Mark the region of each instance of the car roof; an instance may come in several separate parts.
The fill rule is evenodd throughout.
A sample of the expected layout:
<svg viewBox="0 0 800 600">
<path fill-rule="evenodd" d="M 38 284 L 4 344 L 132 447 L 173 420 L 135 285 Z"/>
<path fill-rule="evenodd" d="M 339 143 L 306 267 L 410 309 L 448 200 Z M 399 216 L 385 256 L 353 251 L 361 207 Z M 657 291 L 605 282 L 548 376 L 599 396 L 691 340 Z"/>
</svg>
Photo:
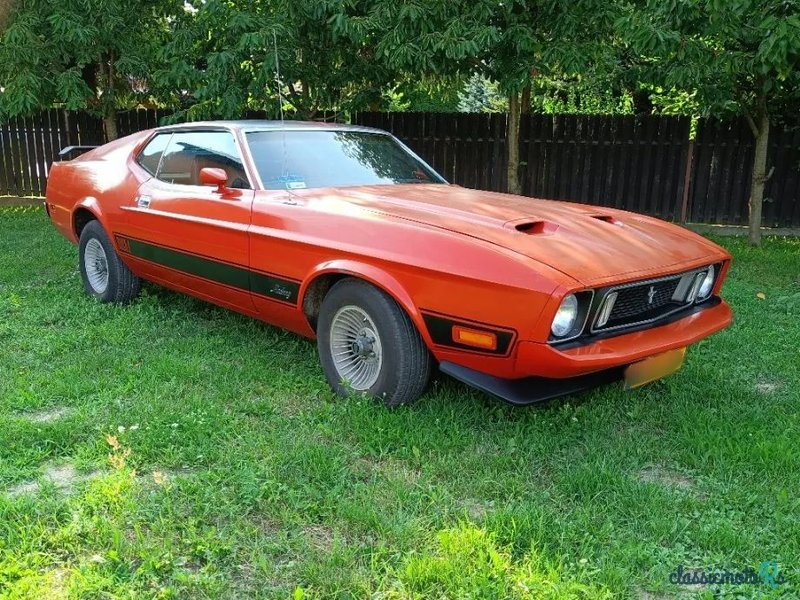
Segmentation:
<svg viewBox="0 0 800 600">
<path fill-rule="evenodd" d="M 156 131 L 168 131 L 191 130 L 215 128 L 236 129 L 246 132 L 263 131 L 295 131 L 299 130 L 342 131 L 358 131 L 374 133 L 387 134 L 384 130 L 364 126 L 335 123 L 316 122 L 312 121 L 276 120 L 219 120 L 215 121 L 204 121 L 192 122 L 170 125 L 157 128 Z"/>
</svg>

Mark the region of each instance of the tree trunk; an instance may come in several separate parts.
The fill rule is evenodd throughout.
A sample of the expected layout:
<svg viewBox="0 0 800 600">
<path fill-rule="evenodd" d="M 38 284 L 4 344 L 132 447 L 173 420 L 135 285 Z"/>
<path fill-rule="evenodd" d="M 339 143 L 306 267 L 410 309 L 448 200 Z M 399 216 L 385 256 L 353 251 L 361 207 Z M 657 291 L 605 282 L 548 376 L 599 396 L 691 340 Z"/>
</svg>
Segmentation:
<svg viewBox="0 0 800 600">
<path fill-rule="evenodd" d="M 755 138 L 755 147 L 752 171 L 751 190 L 749 204 L 749 240 L 751 245 L 760 246 L 761 236 L 762 208 L 765 184 L 768 178 L 767 171 L 767 158 L 770 124 L 765 100 L 761 101 L 756 117 L 758 122 L 750 122 Z"/>
<path fill-rule="evenodd" d="M 116 120 L 116 111 L 112 108 L 109 115 L 108 111 L 103 117 L 103 126 L 105 134 L 106 142 L 112 141 L 118 139 L 118 132 Z"/>
<path fill-rule="evenodd" d="M 519 158 L 520 136 L 520 102 L 519 93 L 515 92 L 509 95 L 509 109 L 506 136 L 507 158 L 507 192 L 513 194 L 521 194 L 521 187 L 519 179 Z"/>
<path fill-rule="evenodd" d="M 521 98 L 521 102 L 520 113 L 524 115 L 530 113 L 531 103 L 531 90 L 532 86 L 529 82 L 523 89 Z"/>
<path fill-rule="evenodd" d="M 113 79 L 114 75 L 112 62 L 113 56 L 106 58 L 101 58 L 97 64 L 97 78 L 98 96 L 96 99 L 103 117 L 102 118 L 105 143 L 118 139 L 118 131 L 116 121 L 116 108 L 113 99 Z"/>
<path fill-rule="evenodd" d="M 99 102 L 103 117 L 103 126 L 106 142 L 115 141 L 118 137 L 118 132 L 116 120 L 116 109 L 114 91 L 115 76 L 114 67 L 114 54 L 113 53 L 100 59 L 98 63 L 98 86 L 102 92 L 99 95 Z"/>
</svg>

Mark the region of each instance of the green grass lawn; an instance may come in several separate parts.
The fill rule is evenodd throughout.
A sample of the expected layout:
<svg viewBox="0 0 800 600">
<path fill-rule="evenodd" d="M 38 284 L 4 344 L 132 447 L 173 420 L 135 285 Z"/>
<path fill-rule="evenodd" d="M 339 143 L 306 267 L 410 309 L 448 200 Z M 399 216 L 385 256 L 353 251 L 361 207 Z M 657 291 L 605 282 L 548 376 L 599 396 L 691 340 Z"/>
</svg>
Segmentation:
<svg viewBox="0 0 800 600">
<path fill-rule="evenodd" d="M 417 405 L 390 411 L 367 400 L 334 398 L 324 382 L 313 343 L 205 303 L 148 285 L 134 306 L 100 306 L 82 293 L 75 249 L 55 232 L 39 208 L 0 209 L 0 597 L 19 598 L 366 598 L 666 598 L 684 592 L 714 597 L 721 588 L 673 586 L 668 577 L 677 567 L 738 570 L 774 559 L 788 582 L 773 591 L 762 585 L 723 586 L 734 597 L 800 597 L 800 240 L 766 239 L 762 250 L 749 249 L 742 240 L 723 240 L 736 258 L 724 291 L 736 314 L 734 326 L 690 349 L 685 367 L 674 376 L 631 393 L 617 385 L 532 408 L 513 409 L 446 378 L 438 378 Z"/>
</svg>

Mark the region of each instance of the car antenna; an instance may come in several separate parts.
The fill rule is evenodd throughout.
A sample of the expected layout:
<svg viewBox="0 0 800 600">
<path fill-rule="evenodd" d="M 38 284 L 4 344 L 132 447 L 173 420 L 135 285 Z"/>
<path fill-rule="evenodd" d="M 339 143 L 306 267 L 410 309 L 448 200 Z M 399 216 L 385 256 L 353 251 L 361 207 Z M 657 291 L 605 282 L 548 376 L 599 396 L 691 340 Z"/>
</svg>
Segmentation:
<svg viewBox="0 0 800 600">
<path fill-rule="evenodd" d="M 277 93 L 279 105 L 279 110 L 281 125 L 282 159 L 281 174 L 281 178 L 287 178 L 284 182 L 288 190 L 288 173 L 286 173 L 287 163 L 287 156 L 285 122 L 283 106 L 283 98 L 281 88 L 282 84 L 281 79 L 279 57 L 276 30 L 272 28 L 275 63 L 275 76 Z"/>
</svg>

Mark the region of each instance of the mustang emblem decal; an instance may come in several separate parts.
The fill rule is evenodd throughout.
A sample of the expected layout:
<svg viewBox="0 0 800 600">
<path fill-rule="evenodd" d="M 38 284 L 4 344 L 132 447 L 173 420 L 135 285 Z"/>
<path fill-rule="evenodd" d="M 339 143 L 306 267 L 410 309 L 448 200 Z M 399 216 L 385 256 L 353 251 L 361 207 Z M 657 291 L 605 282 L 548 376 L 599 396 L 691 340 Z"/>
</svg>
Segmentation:
<svg viewBox="0 0 800 600">
<path fill-rule="evenodd" d="M 650 286 L 648 293 L 648 303 L 649 305 L 653 304 L 654 298 L 656 294 L 656 290 L 655 290 L 654 286 Z"/>
</svg>

